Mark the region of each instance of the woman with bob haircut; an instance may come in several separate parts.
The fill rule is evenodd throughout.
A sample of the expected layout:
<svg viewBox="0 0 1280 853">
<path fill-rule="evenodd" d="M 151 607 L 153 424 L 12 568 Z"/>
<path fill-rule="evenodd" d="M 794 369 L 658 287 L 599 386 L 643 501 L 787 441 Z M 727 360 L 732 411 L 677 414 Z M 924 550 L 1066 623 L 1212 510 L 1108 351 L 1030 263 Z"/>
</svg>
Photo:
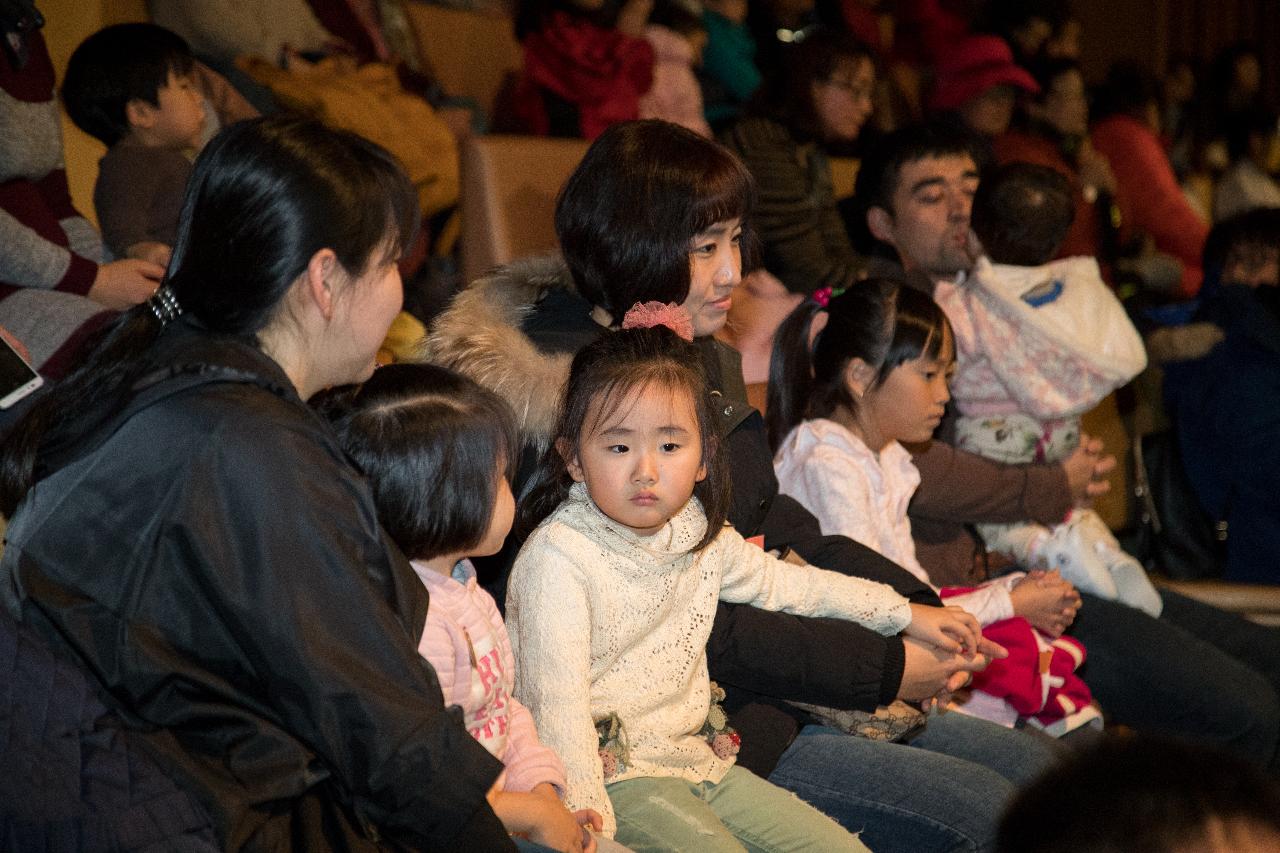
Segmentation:
<svg viewBox="0 0 1280 853">
<path fill-rule="evenodd" d="M 743 537 L 762 537 L 764 548 L 795 552 L 813 565 L 888 583 L 913 602 L 937 604 L 936 596 L 904 570 L 845 537 L 822 536 L 816 519 L 793 500 L 778 494 L 762 417 L 747 404 L 738 353 L 712 337 L 724 324 L 751 240 L 754 181 L 742 163 L 724 147 L 668 122 L 642 121 L 615 125 L 600 136 L 561 191 L 556 207 L 556 228 L 563 255 L 519 260 L 471 284 L 436 321 L 428 338 L 428 358 L 466 373 L 507 400 L 516 413 L 524 446 L 517 494 L 554 431 L 560 395 L 574 353 L 614 328 L 637 301 L 679 303 L 689 315 L 718 421 L 716 428 L 733 479 L 728 519 Z M 952 714 L 931 720 L 910 746 L 856 738 L 816 724 L 789 701 L 868 711 L 896 700 L 923 702 L 957 687 L 982 660 L 944 654 L 900 636 L 882 637 L 851 623 L 767 612 L 749 606 L 720 603 L 707 650 L 711 677 L 726 691 L 725 709 L 742 739 L 738 763 L 807 800 L 855 832 L 875 850 L 984 849 L 992 843 L 1000 809 L 1016 787 L 1052 760 L 1054 747 L 1028 735 Z M 502 602 L 512 547 L 505 565 L 496 566 L 495 597 Z"/>
<path fill-rule="evenodd" d="M 469 736 L 455 712 L 445 712 L 435 674 L 416 652 L 428 599 L 409 564 L 380 528 L 367 484 L 304 401 L 323 387 L 364 380 L 403 295 L 395 262 L 416 226 L 415 192 L 392 156 L 372 143 L 308 120 L 284 117 L 240 122 L 213 138 L 195 164 L 167 277 L 152 299 L 120 315 L 89 348 L 80 366 L 31 410 L 0 447 L 0 510 L 11 519 L 2 563 L 4 605 L 63 655 L 78 662 L 133 738 L 209 812 L 220 849 L 457 849 L 512 849 L 512 843 L 484 799 L 502 766 Z"/>
</svg>

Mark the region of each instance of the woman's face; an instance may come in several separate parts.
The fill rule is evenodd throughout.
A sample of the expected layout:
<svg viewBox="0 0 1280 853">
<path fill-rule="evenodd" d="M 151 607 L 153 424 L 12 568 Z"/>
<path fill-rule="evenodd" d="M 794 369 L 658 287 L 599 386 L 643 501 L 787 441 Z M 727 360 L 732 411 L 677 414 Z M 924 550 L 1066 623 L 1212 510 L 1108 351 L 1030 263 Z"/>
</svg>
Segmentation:
<svg viewBox="0 0 1280 853">
<path fill-rule="evenodd" d="M 842 60 L 826 80 L 814 82 L 811 87 L 814 109 L 825 138 L 830 141 L 851 141 L 857 138 L 863 125 L 872 112 L 875 81 L 873 64 L 865 58 Z"/>
<path fill-rule="evenodd" d="M 998 85 L 989 88 L 961 105 L 959 111 L 964 121 L 972 130 L 986 137 L 996 137 L 1007 131 L 1011 122 L 1016 99 L 1016 91 L 1009 85 Z"/>
<path fill-rule="evenodd" d="M 1083 77 L 1079 71 L 1073 69 L 1059 75 L 1053 80 L 1043 99 L 1042 113 L 1044 118 L 1052 127 L 1065 136 L 1082 136 L 1088 133 L 1088 103 Z"/>
<path fill-rule="evenodd" d="M 731 304 L 731 293 L 741 280 L 741 220 L 736 218 L 717 223 L 694 237 L 690 244 L 690 288 L 682 307 L 691 315 L 695 337 L 711 336 L 724 326 Z"/>
<path fill-rule="evenodd" d="M 331 324 L 334 331 L 334 343 L 330 351 L 335 360 L 330 384 L 358 382 L 368 379 L 376 365 L 375 358 L 391 323 L 401 309 L 403 298 L 402 282 L 397 264 L 393 261 L 381 262 L 382 253 L 380 249 L 374 251 L 374 263 L 357 278 L 347 281 L 335 298 L 335 309 Z"/>
</svg>

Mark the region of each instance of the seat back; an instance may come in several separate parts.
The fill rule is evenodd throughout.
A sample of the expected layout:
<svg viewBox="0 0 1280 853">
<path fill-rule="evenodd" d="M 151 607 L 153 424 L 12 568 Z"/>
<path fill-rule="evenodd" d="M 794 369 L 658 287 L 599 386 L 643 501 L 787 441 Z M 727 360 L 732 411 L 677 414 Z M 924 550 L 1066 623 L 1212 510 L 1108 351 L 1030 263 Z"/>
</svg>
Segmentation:
<svg viewBox="0 0 1280 853">
<path fill-rule="evenodd" d="M 553 250 L 556 246 L 554 223 L 555 200 L 560 189 L 581 160 L 588 146 L 586 141 L 535 137 L 494 135 L 469 138 L 463 147 L 462 228 L 462 270 L 465 282 L 470 282 L 488 269 L 526 255 Z"/>
<path fill-rule="evenodd" d="M 426 2 L 403 3 L 406 16 L 414 32 L 420 56 L 430 64 L 438 80 L 448 94 L 473 99 L 488 115 L 492 115 L 493 104 L 507 74 L 520 68 L 522 63 L 522 50 L 514 35 L 512 19 L 508 16 L 447 8 Z"/>
</svg>

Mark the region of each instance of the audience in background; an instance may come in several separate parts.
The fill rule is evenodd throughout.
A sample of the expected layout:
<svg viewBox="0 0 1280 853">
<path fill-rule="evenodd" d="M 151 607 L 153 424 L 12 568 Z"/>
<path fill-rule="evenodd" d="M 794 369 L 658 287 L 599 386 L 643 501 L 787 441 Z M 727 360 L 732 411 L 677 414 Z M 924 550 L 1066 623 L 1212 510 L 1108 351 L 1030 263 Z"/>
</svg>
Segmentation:
<svg viewBox="0 0 1280 853">
<path fill-rule="evenodd" d="M 685 0 L 661 0 L 654 8 L 644 34 L 654 51 L 653 83 L 640 100 L 638 117 L 660 119 L 678 124 L 705 136 L 712 135 L 705 113 L 701 88 L 695 72 L 701 66 L 708 35 L 702 16 L 685 5 Z"/>
<path fill-rule="evenodd" d="M 593 139 L 613 123 L 639 118 L 640 99 L 653 85 L 654 50 L 643 34 L 654 0 L 624 0 L 619 4 L 593 2 L 589 0 L 521 0 L 515 19 L 515 33 L 524 50 L 524 64 L 510 105 L 519 131 L 532 134 Z"/>
<path fill-rule="evenodd" d="M 74 123 L 109 148 L 101 160 L 94 192 L 95 209 L 107 248 L 116 256 L 148 259 L 164 267 L 168 264 L 191 167 L 190 157 L 201 145 L 205 119 L 204 101 L 192 77 L 194 61 L 182 38 L 151 24 L 121 24 L 101 30 L 82 42 L 71 57 L 62 90 L 63 101 Z"/>
<path fill-rule="evenodd" d="M 1094 149 L 1089 139 L 1088 93 L 1078 62 L 1070 59 L 1046 59 L 1033 67 L 1040 91 L 1026 100 L 1015 127 L 995 140 L 995 154 L 999 163 L 1024 162 L 1053 168 L 1069 180 L 1075 212 L 1069 230 L 1058 251 L 1058 257 L 1091 256 L 1106 262 L 1114 259 L 1114 229 L 1110 215 L 1117 184 L 1106 159 Z"/>
<path fill-rule="evenodd" d="M 1091 134 L 1093 145 L 1107 160 L 1115 177 L 1122 226 L 1128 237 L 1139 235 L 1150 239 L 1155 249 L 1176 259 L 1182 264 L 1182 274 L 1171 296 L 1185 299 L 1195 295 L 1201 283 L 1200 257 L 1209 225 L 1192 208 L 1183 194 L 1159 136 L 1159 91 L 1151 74 L 1131 63 L 1116 63 L 1109 72 L 1100 93 L 1098 115 Z"/>
<path fill-rule="evenodd" d="M 26 343 L 37 368 L 53 379 L 75 366 L 77 347 L 107 317 L 102 308 L 126 308 L 145 300 L 156 288 L 165 269 L 153 262 L 130 258 L 107 263 L 97 230 L 73 207 L 63 165 L 61 125 L 54 95 L 54 73 L 43 35 L 21 17 L 3 19 L 7 49 L 0 58 L 0 125 L 6 129 L 0 149 L 0 322 Z"/>
<path fill-rule="evenodd" d="M 1206 267 L 1219 277 L 1206 292 L 1201 316 L 1221 328 L 1226 337 L 1202 358 L 1169 363 L 1165 367 L 1164 398 L 1181 445 L 1185 469 L 1198 501 L 1225 536 L 1227 580 L 1280 585 L 1275 555 L 1280 552 L 1280 517 L 1274 501 L 1275 472 L 1280 444 L 1280 210 L 1272 208 L 1243 213 L 1216 225 L 1206 248 Z"/>
<path fill-rule="evenodd" d="M 1260 109 L 1238 113 L 1231 116 L 1225 130 L 1231 165 L 1219 181 L 1214 194 L 1213 213 L 1216 221 L 1228 219 L 1236 214 L 1260 207 L 1280 207 L 1280 187 L 1272 177 L 1280 163 L 1280 128 L 1277 124 L 1278 116 L 1273 112 Z"/>
</svg>

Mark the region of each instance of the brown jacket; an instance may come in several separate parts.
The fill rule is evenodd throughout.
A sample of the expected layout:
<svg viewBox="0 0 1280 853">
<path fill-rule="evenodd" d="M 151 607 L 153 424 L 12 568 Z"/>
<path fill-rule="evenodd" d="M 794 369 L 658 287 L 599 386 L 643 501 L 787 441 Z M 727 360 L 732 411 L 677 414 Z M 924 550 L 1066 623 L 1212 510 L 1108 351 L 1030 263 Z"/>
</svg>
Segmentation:
<svg viewBox="0 0 1280 853">
<path fill-rule="evenodd" d="M 922 479 L 908 509 L 918 559 L 936 586 L 971 585 L 987 579 L 988 567 L 984 546 L 967 525 L 986 522 L 999 523 L 1029 520 L 1049 525 L 1060 523 L 1072 505 L 1065 472 L 1058 464 L 1006 465 L 961 451 L 939 440 L 909 447 Z"/>
</svg>

